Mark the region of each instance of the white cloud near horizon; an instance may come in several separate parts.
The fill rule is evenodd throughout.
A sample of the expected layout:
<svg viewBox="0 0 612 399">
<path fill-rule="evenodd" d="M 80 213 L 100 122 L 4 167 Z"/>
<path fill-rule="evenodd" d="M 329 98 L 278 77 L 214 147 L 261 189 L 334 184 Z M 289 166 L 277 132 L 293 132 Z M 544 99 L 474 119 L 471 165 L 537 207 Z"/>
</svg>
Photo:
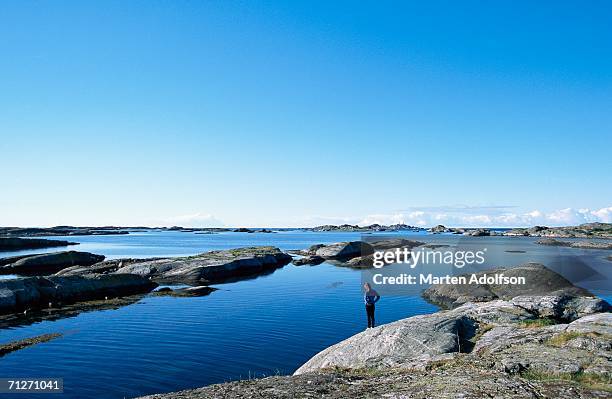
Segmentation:
<svg viewBox="0 0 612 399">
<path fill-rule="evenodd" d="M 214 215 L 200 212 L 158 220 L 153 224 L 157 226 L 208 227 L 312 227 L 319 225 L 330 224 L 336 225 L 345 224 L 371 225 L 376 223 L 386 225 L 402 223 L 422 227 L 430 227 L 440 224 L 451 227 L 530 227 L 535 225 L 556 226 L 576 225 L 589 222 L 597 222 L 612 223 L 612 206 L 598 209 L 580 208 L 567 208 L 546 212 L 539 210 L 533 210 L 526 212 L 510 212 L 514 207 L 504 206 L 502 207 L 452 207 L 412 208 L 408 210 L 389 213 L 372 214 L 364 216 L 331 216 L 315 215 L 306 217 L 296 221 L 276 224 L 262 223 L 252 226 L 247 224 L 243 225 L 226 224 Z"/>
<path fill-rule="evenodd" d="M 166 218 L 154 224 L 165 227 L 177 226 L 186 227 L 196 228 L 215 227 L 223 227 L 225 226 L 223 222 L 212 215 L 198 212 L 198 213 L 191 214 L 178 216 Z"/>
<path fill-rule="evenodd" d="M 388 225 L 389 224 L 402 223 L 424 227 L 441 224 L 453 227 L 522 227 L 538 225 L 557 226 L 576 225 L 591 222 L 597 222 L 612 223 L 612 206 L 594 210 L 586 208 L 578 209 L 568 208 L 547 212 L 536 210 L 522 213 L 512 212 L 493 212 L 489 213 L 479 212 L 474 213 L 455 210 L 450 212 L 422 211 L 416 210 L 409 212 L 402 212 L 391 214 L 381 214 L 369 215 L 355 223 L 361 225 L 367 225 L 375 223 Z"/>
</svg>

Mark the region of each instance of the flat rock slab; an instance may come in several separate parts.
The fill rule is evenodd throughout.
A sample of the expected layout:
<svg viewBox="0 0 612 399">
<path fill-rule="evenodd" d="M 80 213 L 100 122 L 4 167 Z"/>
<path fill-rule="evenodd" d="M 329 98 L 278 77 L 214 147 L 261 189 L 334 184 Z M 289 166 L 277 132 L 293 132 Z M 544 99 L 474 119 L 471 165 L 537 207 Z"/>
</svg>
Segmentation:
<svg viewBox="0 0 612 399">
<path fill-rule="evenodd" d="M 74 266 L 63 269 L 55 274 L 58 276 L 79 275 L 98 274 L 107 274 L 115 272 L 122 267 L 137 263 L 150 262 L 166 259 L 167 258 L 126 258 L 124 259 L 114 259 L 102 261 L 89 266 Z"/>
<path fill-rule="evenodd" d="M 36 249 L 43 248 L 64 246 L 73 245 L 78 245 L 78 243 L 61 240 L 33 239 L 27 239 L 15 237 L 0 237 L 0 251 L 13 251 L 29 249 Z"/>
<path fill-rule="evenodd" d="M 161 283 L 181 283 L 193 285 L 204 285 L 212 283 L 219 283 L 266 273 L 290 263 L 293 257 L 282 252 L 276 247 L 250 247 L 229 250 L 213 251 L 194 256 L 151 260 L 130 263 L 119 268 L 114 272 L 140 275 Z"/>
<path fill-rule="evenodd" d="M 471 356 L 476 356 L 489 362 L 502 371 L 509 373 L 519 373 L 527 371 L 544 373 L 552 375 L 585 373 L 608 374 L 612 371 L 612 335 L 608 335 L 612 328 L 612 313 L 602 313 L 583 317 L 571 323 L 532 328 L 519 325 L 495 327 L 486 333 L 478 340 Z"/>
<path fill-rule="evenodd" d="M 441 312 L 433 314 L 413 317 L 366 330 L 324 350 L 315 356 L 297 370 L 294 374 L 301 374 L 312 371 L 332 367 L 361 368 L 361 367 L 380 368 L 400 367 L 405 368 L 415 367 L 442 354 L 461 352 L 461 346 L 466 343 L 475 333 L 476 327 L 473 321 L 455 312 Z"/>
<path fill-rule="evenodd" d="M 15 274 L 25 276 L 32 276 L 53 274 L 63 269 L 77 265 L 88 266 L 103 261 L 105 257 L 102 255 L 98 255 L 86 252 L 69 251 L 59 252 L 19 257 L 13 262 L 0 267 L 0 274 Z"/>
<path fill-rule="evenodd" d="M 527 229 L 523 228 L 513 229 L 504 233 L 504 235 L 511 236 L 522 236 L 545 237 L 570 238 L 612 238 L 612 223 L 603 223 L 595 222 L 593 223 L 586 223 L 578 226 L 556 227 L 536 226 Z"/>
<path fill-rule="evenodd" d="M 559 297 L 594 297 L 590 292 L 582 288 L 574 286 L 571 282 L 555 272 L 538 263 L 527 263 L 516 267 L 488 270 L 475 274 L 477 277 L 502 273 L 507 277 L 524 277 L 527 284 L 521 285 L 469 284 L 434 284 L 423 292 L 423 297 L 429 301 L 445 308 L 453 308 L 467 302 L 479 302 L 500 299 L 508 300 L 518 296 L 536 296 L 540 298 L 544 295 L 549 295 Z"/>
<path fill-rule="evenodd" d="M 373 267 L 373 255 L 374 251 L 392 252 L 396 249 L 401 249 L 405 248 L 410 249 L 424 244 L 423 242 L 398 238 L 393 238 L 389 239 L 383 239 L 360 241 L 341 242 L 330 244 L 317 244 L 312 246 L 305 250 L 293 252 L 304 257 L 293 262 L 298 265 L 307 264 L 318 264 L 325 260 L 329 261 L 338 266 L 343 266 L 361 269 Z"/>
<path fill-rule="evenodd" d="M 609 337 L 607 338 L 612 339 L 612 313 L 607 312 L 605 313 L 598 313 L 586 316 L 574 321 L 568 325 L 567 330 L 568 332 L 587 333 L 592 333 Z"/>
<path fill-rule="evenodd" d="M 549 382 L 531 381 L 496 370 L 466 365 L 465 367 L 439 368 L 426 371 L 399 372 L 392 370 L 384 372 L 367 370 L 328 370 L 319 373 L 309 373 L 293 376 L 278 376 L 259 379 L 252 379 L 212 385 L 207 387 L 170 393 L 146 396 L 140 399 L 248 399 L 255 398 L 278 399 L 312 398 L 335 399 L 357 398 L 422 399 L 480 399 L 484 398 L 515 399 L 574 399 L 578 398 L 609 399 L 609 392 L 581 386 L 568 381 L 558 381 Z"/>
<path fill-rule="evenodd" d="M 70 303 L 143 293 L 149 292 L 158 285 L 141 276 L 130 274 L 110 274 L 108 275 L 82 276 L 68 276 L 34 277 L 4 280 L 0 280 L 0 314 L 9 314 L 31 309 L 45 308 L 64 303 Z"/>
<path fill-rule="evenodd" d="M 556 240 L 557 239 L 548 238 L 536 242 L 537 244 L 551 246 L 558 246 L 575 248 L 584 249 L 593 249 L 612 250 L 612 242 L 606 241 L 577 241 L 573 242 Z"/>
<path fill-rule="evenodd" d="M 14 263 L 22 259 L 29 258 L 27 257 L 42 255 L 39 253 L 35 253 L 37 254 L 31 254 L 14 256 L 8 257 L 0 258 L 0 267 Z"/>
<path fill-rule="evenodd" d="M 50 341 L 54 339 L 58 338 L 63 335 L 59 333 L 49 333 L 30 338 L 9 342 L 10 343 L 0 345 L 0 357 L 12 352 L 19 350 L 38 344 Z"/>
<path fill-rule="evenodd" d="M 187 297 L 199 297 L 206 296 L 218 289 L 212 287 L 206 286 L 197 286 L 195 287 L 189 287 L 176 289 L 172 289 L 167 287 L 160 289 L 154 292 L 155 295 L 160 296 Z"/>
</svg>

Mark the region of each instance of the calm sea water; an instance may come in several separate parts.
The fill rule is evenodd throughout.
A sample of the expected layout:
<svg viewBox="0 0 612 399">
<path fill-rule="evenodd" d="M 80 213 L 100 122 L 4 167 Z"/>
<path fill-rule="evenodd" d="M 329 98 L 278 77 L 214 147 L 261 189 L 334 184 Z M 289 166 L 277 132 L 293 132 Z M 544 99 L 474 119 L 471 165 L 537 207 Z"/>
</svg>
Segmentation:
<svg viewBox="0 0 612 399">
<path fill-rule="evenodd" d="M 205 297 L 195 298 L 147 297 L 137 303 L 114 310 L 83 313 L 75 317 L 0 330 L 0 343 L 47 333 L 60 332 L 65 335 L 56 340 L 21 350 L 0 358 L 0 377 L 64 377 L 65 394 L 54 397 L 73 398 L 128 398 L 146 394 L 192 388 L 231 380 L 279 374 L 289 374 L 319 351 L 362 330 L 366 322 L 360 289 L 361 272 L 328 264 L 313 267 L 288 265 L 266 276 L 234 283 L 215 285 L 220 289 Z M 361 239 L 359 233 L 320 233 L 287 231 L 274 234 L 225 233 L 210 235 L 175 232 L 133 233 L 129 235 L 68 237 L 82 244 L 69 249 L 100 253 L 110 258 L 190 255 L 210 250 L 256 245 L 273 245 L 285 250 L 304 248 L 312 244 Z M 610 300 L 611 262 L 605 260 L 606 252 L 539 246 L 531 238 L 463 237 L 406 232 L 407 237 L 426 241 L 488 248 L 486 267 L 514 265 L 528 261 L 542 262 Z M 414 296 L 384 297 L 377 307 L 377 322 L 386 323 L 414 315 L 435 312 L 436 307 Z M 8 257 L 29 251 L 0 254 Z"/>
</svg>

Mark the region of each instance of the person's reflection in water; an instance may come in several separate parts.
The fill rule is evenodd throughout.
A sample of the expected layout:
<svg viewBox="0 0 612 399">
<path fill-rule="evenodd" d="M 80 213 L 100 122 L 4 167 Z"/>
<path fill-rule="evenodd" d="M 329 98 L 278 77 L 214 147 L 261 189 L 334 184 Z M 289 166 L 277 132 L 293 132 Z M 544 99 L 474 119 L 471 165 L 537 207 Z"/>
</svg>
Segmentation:
<svg viewBox="0 0 612 399">
<path fill-rule="evenodd" d="M 375 290 L 371 288 L 370 284 L 366 282 L 363 286 L 365 291 L 364 298 L 368 324 L 368 328 L 372 328 L 375 327 L 375 303 L 381 298 Z"/>
</svg>

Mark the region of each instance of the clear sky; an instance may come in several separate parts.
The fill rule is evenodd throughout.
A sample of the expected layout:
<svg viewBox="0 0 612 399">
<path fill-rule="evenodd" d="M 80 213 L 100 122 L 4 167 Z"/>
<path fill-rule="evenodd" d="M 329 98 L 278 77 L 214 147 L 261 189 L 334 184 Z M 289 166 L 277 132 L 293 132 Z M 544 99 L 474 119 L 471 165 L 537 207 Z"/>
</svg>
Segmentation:
<svg viewBox="0 0 612 399">
<path fill-rule="evenodd" d="M 593 220 L 612 221 L 612 6 L 610 2 L 518 1 L 379 2 L 247 1 L 1 1 L 0 12 L 0 225 L 81 225 L 302 226 L 326 223 L 404 222 L 412 224 L 486 225 L 565 224 Z"/>
</svg>

